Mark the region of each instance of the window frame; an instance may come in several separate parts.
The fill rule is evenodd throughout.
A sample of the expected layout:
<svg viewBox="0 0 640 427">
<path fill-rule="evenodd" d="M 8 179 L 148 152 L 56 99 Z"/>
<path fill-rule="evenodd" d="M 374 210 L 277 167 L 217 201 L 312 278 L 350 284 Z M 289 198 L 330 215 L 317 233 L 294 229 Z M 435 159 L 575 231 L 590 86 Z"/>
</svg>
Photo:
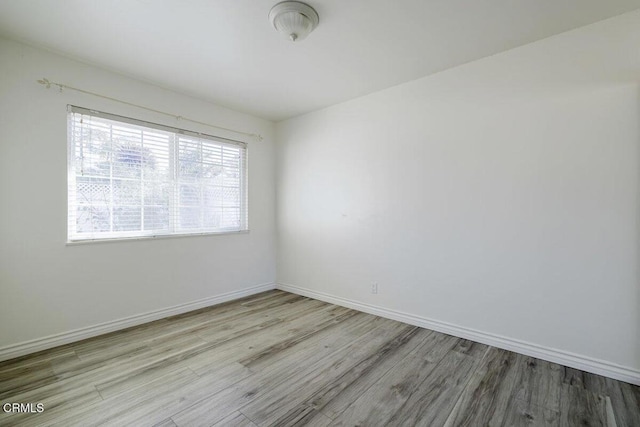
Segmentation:
<svg viewBox="0 0 640 427">
<path fill-rule="evenodd" d="M 249 232 L 248 170 L 248 144 L 244 142 L 222 137 L 114 114 L 69 104 L 67 110 L 67 245 L 130 240 L 143 240 L 161 238 L 169 238 L 247 233 Z M 169 155 L 174 157 L 170 169 L 170 185 L 173 189 L 169 202 L 169 231 L 159 233 L 155 230 L 112 231 L 92 233 L 91 237 L 81 237 L 78 232 L 76 219 L 77 199 L 71 195 L 72 186 L 76 184 L 76 141 L 73 134 L 73 128 L 74 114 L 81 114 L 144 128 L 151 130 L 157 130 L 174 134 L 174 141 L 168 143 L 168 149 Z M 178 140 L 179 135 L 212 141 L 222 146 L 234 146 L 239 147 L 241 151 L 239 171 L 239 204 L 240 224 L 238 228 L 232 227 L 208 230 L 198 229 L 192 232 L 185 229 L 176 229 L 179 207 L 180 203 L 177 198 L 176 189 L 181 183 L 175 163 L 179 157 L 180 147 Z M 104 237 L 95 235 L 99 233 L 105 233 Z"/>
</svg>

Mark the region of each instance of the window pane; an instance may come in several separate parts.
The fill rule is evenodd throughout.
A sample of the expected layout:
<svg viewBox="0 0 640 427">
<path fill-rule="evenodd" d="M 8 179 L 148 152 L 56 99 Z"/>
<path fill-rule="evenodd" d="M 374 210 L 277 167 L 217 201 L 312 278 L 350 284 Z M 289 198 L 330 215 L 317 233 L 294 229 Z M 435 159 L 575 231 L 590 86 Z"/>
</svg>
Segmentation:
<svg viewBox="0 0 640 427">
<path fill-rule="evenodd" d="M 77 230 L 78 234 L 100 232 L 106 232 L 110 231 L 111 216 L 110 215 L 109 207 L 105 205 L 79 205 L 77 208 L 76 219 L 77 217 Z"/>
<path fill-rule="evenodd" d="M 113 188 L 113 202 L 114 206 L 127 205 L 139 205 L 141 201 L 142 189 L 142 184 L 140 180 L 135 180 L 115 179 L 114 177 L 111 181 Z"/>
<path fill-rule="evenodd" d="M 143 186 L 144 202 L 145 205 L 149 205 L 168 206 L 169 204 L 170 193 L 171 187 L 169 183 L 157 182 L 145 182 Z"/>
<path fill-rule="evenodd" d="M 130 231 L 141 230 L 141 206 L 125 206 L 121 205 L 115 207 L 113 211 L 113 222 L 114 224 L 113 231 Z"/>
<path fill-rule="evenodd" d="M 81 176 L 76 179 L 76 191 L 77 203 L 86 205 L 95 204 L 101 204 L 106 205 L 110 203 L 110 181 L 107 179 L 94 178 Z"/>
<path fill-rule="evenodd" d="M 200 206 L 200 185 L 191 185 L 181 184 L 180 187 L 180 206 Z"/>
<path fill-rule="evenodd" d="M 152 231 L 168 231 L 170 223 L 169 222 L 169 212 L 168 207 L 164 206 L 144 206 L 144 229 Z"/>
<path fill-rule="evenodd" d="M 180 228 L 187 230 L 199 229 L 202 227 L 201 218 L 201 212 L 200 208 L 186 207 L 181 207 L 179 210 L 179 222 Z"/>
<path fill-rule="evenodd" d="M 246 229 L 246 149 L 242 143 L 227 143 L 208 136 L 193 135 L 189 132 L 74 107 L 69 114 L 69 151 L 68 224 L 70 240 L 147 236 L 157 233 L 174 234 Z"/>
<path fill-rule="evenodd" d="M 222 197 L 223 191 L 222 187 L 218 186 L 205 186 L 203 191 L 204 201 L 205 206 L 212 207 L 220 207 L 222 204 Z"/>
<path fill-rule="evenodd" d="M 203 219 L 204 223 L 203 225 L 208 228 L 213 229 L 221 229 L 222 219 L 222 207 L 215 207 L 207 209 L 206 214 Z"/>
<path fill-rule="evenodd" d="M 224 187 L 223 194 L 223 205 L 227 207 L 239 207 L 240 201 L 240 192 L 239 188 L 235 187 Z"/>
<path fill-rule="evenodd" d="M 222 228 L 235 228 L 239 226 L 240 217 L 238 208 L 224 208 L 223 213 L 221 225 Z"/>
</svg>

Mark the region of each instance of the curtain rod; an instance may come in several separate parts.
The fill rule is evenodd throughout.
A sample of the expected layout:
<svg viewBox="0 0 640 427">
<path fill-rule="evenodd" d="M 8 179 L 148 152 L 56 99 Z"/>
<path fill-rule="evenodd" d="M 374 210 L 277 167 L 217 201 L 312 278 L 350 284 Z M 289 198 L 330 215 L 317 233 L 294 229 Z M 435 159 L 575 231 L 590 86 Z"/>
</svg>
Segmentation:
<svg viewBox="0 0 640 427">
<path fill-rule="evenodd" d="M 117 102 L 156 113 L 172 117 L 179 121 L 182 120 L 222 130 L 244 135 L 255 138 L 259 141 L 263 140 L 262 135 L 240 131 L 203 122 L 166 112 L 139 105 L 111 97 L 96 93 L 48 80 L 47 78 L 44 78 L 36 81 L 40 84 L 45 85 L 46 89 L 50 89 L 52 85 L 59 87 L 60 93 L 64 89 L 68 89 Z"/>
</svg>

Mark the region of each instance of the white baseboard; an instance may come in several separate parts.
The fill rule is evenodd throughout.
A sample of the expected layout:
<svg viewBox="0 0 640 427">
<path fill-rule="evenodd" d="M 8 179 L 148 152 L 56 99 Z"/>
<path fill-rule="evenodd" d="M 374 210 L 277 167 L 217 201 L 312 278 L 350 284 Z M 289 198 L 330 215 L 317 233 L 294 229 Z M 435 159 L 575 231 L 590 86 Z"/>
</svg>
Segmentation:
<svg viewBox="0 0 640 427">
<path fill-rule="evenodd" d="M 11 345 L 0 348 L 0 361 L 6 360 L 77 341 L 149 322 L 171 316 L 184 313 L 266 291 L 275 289 L 275 283 L 268 283 L 222 294 L 178 305 L 99 324 Z"/>
<path fill-rule="evenodd" d="M 410 314 L 360 302 L 284 283 L 277 283 L 276 288 L 285 291 L 312 298 L 413 325 L 444 333 L 533 357 L 633 384 L 640 385 L 640 370 L 618 365 L 613 363 L 531 343 L 476 330 L 449 323 Z"/>
</svg>

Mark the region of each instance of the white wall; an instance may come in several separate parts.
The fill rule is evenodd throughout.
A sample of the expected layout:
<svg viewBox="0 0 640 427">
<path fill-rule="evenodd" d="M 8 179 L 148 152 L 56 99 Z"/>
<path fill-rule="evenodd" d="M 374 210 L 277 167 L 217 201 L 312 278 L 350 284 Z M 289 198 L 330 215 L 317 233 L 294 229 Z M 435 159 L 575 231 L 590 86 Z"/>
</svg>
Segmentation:
<svg viewBox="0 0 640 427">
<path fill-rule="evenodd" d="M 277 163 L 274 154 L 274 124 L 0 38 L 0 349 L 10 345 L 275 281 L 275 189 L 277 185 L 278 281 L 306 289 L 606 361 L 640 370 L 640 154 L 639 143 L 640 13 L 634 12 L 278 124 Z M 72 104 L 171 125 L 173 120 L 120 104 L 68 91 L 59 94 L 35 83 L 44 77 L 169 112 L 265 135 L 264 142 L 250 142 L 250 234 L 66 246 L 66 104 Z M 380 284 L 380 294 L 369 294 L 372 281 Z M 187 126 L 210 133 L 211 129 Z"/>
<path fill-rule="evenodd" d="M 412 315 L 621 365 L 640 374 L 639 187 L 639 138 L 640 12 L 634 12 L 277 124 L 277 161 L 278 283 Z M 371 282 L 379 282 L 379 295 L 370 294 Z"/>
<path fill-rule="evenodd" d="M 275 228 L 273 123 L 236 112 L 0 38 L 0 348 L 22 342 L 247 288 L 275 282 Z M 65 91 L 47 90 L 35 81 L 43 77 L 142 105 L 223 126 L 262 134 L 266 138 L 262 142 L 246 139 L 249 143 L 249 163 L 250 233 L 66 246 L 66 104 L 72 104 L 170 125 L 177 125 L 173 119 L 91 96 Z M 234 138 L 239 136 L 181 122 L 178 126 Z"/>
</svg>

